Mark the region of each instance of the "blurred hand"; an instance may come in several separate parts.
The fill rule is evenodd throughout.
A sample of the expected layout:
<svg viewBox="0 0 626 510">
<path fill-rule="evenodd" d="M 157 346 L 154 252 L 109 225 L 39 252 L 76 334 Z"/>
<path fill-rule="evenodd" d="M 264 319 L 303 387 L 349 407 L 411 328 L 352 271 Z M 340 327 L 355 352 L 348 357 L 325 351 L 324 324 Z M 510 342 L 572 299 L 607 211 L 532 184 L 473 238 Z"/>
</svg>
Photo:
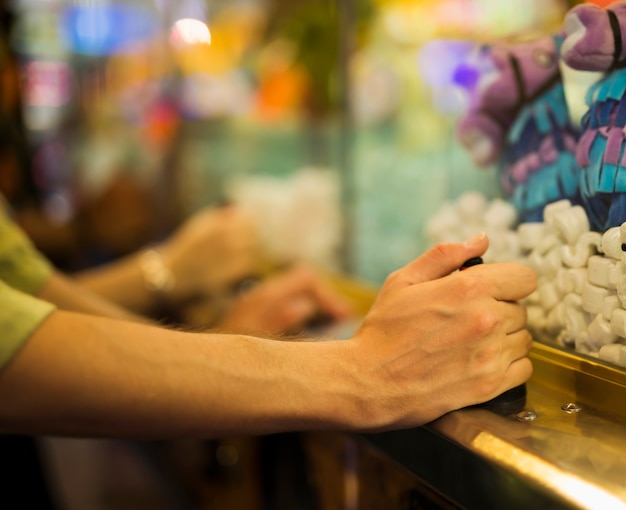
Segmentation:
<svg viewBox="0 0 626 510">
<path fill-rule="evenodd" d="M 190 218 L 161 246 L 160 251 L 176 282 L 172 295 L 173 300 L 185 300 L 196 297 L 223 293 L 236 282 L 249 276 L 258 274 L 261 263 L 261 253 L 259 237 L 254 218 L 233 206 L 221 208 L 209 208 L 201 210 Z"/>
<path fill-rule="evenodd" d="M 217 325 L 218 329 L 232 332 L 259 335 L 294 335 L 300 333 L 314 321 L 333 322 L 353 316 L 353 311 L 347 300 L 333 290 L 323 277 L 310 267 L 297 266 L 271 276 L 252 287 L 235 300 Z"/>
</svg>

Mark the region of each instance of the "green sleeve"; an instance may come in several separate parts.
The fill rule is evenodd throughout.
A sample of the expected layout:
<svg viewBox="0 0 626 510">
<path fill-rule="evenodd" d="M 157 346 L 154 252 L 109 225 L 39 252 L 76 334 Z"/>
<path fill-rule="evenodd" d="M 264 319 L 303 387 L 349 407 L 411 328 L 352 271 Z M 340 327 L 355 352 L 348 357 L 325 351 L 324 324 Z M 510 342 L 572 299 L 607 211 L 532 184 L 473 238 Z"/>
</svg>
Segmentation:
<svg viewBox="0 0 626 510">
<path fill-rule="evenodd" d="M 55 309 L 54 305 L 23 293 L 12 288 L 0 281 L 0 370 L 8 363 L 30 336 L 50 313 Z"/>
<path fill-rule="evenodd" d="M 4 211 L 0 200 L 0 280 L 17 289 L 30 294 L 35 294 L 42 288 L 52 271 L 52 266 L 42 254 L 38 252 L 31 242 L 18 226 L 13 223 Z"/>
</svg>

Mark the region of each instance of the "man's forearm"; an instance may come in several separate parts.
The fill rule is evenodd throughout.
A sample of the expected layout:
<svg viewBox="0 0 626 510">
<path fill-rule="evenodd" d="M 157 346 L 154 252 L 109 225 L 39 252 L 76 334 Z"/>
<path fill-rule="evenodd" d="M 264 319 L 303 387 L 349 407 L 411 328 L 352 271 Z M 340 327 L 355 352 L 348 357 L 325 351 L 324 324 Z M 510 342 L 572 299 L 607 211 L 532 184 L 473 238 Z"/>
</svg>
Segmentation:
<svg viewBox="0 0 626 510">
<path fill-rule="evenodd" d="M 54 272 L 37 295 L 41 299 L 52 303 L 63 310 L 100 316 L 137 322 L 150 322 L 148 318 L 131 311 L 77 283 L 60 273 Z M 130 294 L 133 289 L 129 289 Z"/>
<path fill-rule="evenodd" d="M 211 437 L 234 434 L 256 434 L 302 429 L 354 427 L 357 420 L 360 387 L 344 341 L 297 343 L 263 340 L 236 335 L 209 335 L 185 333 L 137 324 L 56 311 L 47 319 L 0 375 L 0 428 L 9 431 L 66 435 L 120 437 Z"/>
<path fill-rule="evenodd" d="M 108 300 L 137 313 L 148 315 L 158 304 L 158 294 L 148 288 L 146 278 L 146 265 L 142 259 L 143 253 L 137 253 L 102 266 L 82 271 L 72 275 L 72 279 L 84 288 Z"/>
<path fill-rule="evenodd" d="M 483 255 L 489 242 L 482 234 L 463 244 L 440 244 L 387 278 L 368 314 L 351 339 L 338 341 L 282 342 L 237 335 L 185 333 L 143 324 L 59 311 L 52 312 L 0 373 L 0 426 L 8 432 L 154 438 L 190 436 L 203 437 L 323 428 L 373 430 L 413 427 L 431 421 L 450 411 L 489 400 L 529 379 L 533 366 L 528 356 L 533 340 L 526 326 L 526 310 L 519 301 L 537 290 L 533 270 L 518 264 L 483 264 L 470 271 L 457 271 L 466 259 Z"/>
</svg>

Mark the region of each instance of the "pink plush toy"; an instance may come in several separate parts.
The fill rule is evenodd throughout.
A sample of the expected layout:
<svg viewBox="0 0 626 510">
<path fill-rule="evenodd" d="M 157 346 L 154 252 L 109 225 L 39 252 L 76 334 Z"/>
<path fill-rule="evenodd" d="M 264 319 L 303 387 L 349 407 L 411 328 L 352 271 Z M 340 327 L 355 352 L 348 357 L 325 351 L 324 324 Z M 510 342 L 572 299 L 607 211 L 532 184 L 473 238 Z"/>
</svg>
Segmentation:
<svg viewBox="0 0 626 510">
<path fill-rule="evenodd" d="M 578 130 L 570 123 L 559 66 L 560 36 L 548 37 L 517 43 L 500 43 L 484 49 L 484 58 L 491 60 L 492 65 L 482 67 L 491 71 L 480 77 L 470 91 L 471 104 L 457 126 L 458 139 L 468 149 L 477 166 L 498 164 L 503 191 L 517 209 L 521 221 L 542 221 L 545 204 L 565 198 L 578 202 L 579 170 L 574 158 Z"/>
<path fill-rule="evenodd" d="M 586 71 L 603 71 L 604 77 L 589 89 L 586 99 L 589 108 L 581 123 L 582 132 L 576 152 L 576 159 L 582 171 L 580 185 L 582 201 L 594 230 L 603 231 L 611 227 L 620 226 L 626 219 L 626 155 L 625 149 L 626 108 L 626 2 L 620 1 L 603 8 L 590 4 L 581 4 L 571 9 L 566 16 L 564 23 L 566 37 L 562 46 L 562 57 L 565 63 L 575 69 Z"/>
</svg>

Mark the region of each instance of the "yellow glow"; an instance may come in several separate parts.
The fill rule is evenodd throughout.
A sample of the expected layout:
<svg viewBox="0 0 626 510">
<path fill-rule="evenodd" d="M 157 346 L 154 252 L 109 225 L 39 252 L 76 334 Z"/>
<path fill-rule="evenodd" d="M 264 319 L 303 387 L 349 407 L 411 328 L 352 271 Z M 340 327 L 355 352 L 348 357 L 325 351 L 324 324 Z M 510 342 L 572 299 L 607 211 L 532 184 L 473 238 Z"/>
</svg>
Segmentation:
<svg viewBox="0 0 626 510">
<path fill-rule="evenodd" d="M 596 509 L 626 509 L 626 490 L 617 488 L 612 494 L 601 489 L 592 483 L 573 474 L 562 471 L 552 464 L 539 457 L 514 446 L 486 432 L 481 432 L 472 440 L 472 445 L 487 457 L 517 472 L 524 477 L 531 480 L 552 492 L 560 495 L 563 499 L 572 503 L 581 508 Z"/>
</svg>

